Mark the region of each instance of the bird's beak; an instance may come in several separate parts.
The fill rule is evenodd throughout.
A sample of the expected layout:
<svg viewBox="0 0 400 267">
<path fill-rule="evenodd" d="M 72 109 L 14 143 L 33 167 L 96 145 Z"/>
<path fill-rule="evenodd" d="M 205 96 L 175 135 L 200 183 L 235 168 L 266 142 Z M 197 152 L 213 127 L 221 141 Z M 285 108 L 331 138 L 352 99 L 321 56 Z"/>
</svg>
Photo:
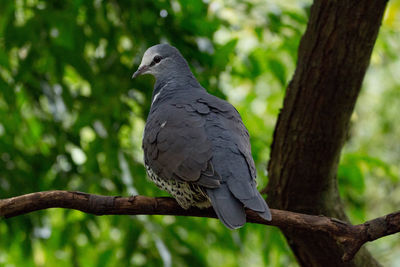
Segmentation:
<svg viewBox="0 0 400 267">
<path fill-rule="evenodd" d="M 140 75 L 144 73 L 148 70 L 149 67 L 145 65 L 144 66 L 140 66 L 136 72 L 132 75 L 132 79 L 133 79 Z"/>
</svg>

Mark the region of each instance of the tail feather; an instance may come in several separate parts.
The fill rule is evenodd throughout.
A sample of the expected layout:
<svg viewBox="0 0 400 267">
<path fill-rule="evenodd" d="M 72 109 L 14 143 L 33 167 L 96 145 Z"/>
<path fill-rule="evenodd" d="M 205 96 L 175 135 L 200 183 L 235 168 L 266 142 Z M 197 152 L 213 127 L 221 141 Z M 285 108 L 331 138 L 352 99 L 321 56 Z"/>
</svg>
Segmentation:
<svg viewBox="0 0 400 267">
<path fill-rule="evenodd" d="M 266 202 L 261 195 L 257 192 L 257 195 L 249 201 L 246 200 L 242 202 L 245 206 L 246 207 L 253 210 L 257 212 L 259 216 L 265 220 L 270 221 L 272 220 L 272 216 L 271 215 L 270 210 Z"/>
<path fill-rule="evenodd" d="M 223 223 L 227 227 L 230 229 L 236 229 L 242 227 L 246 222 L 246 214 L 243 205 L 240 201 L 236 199 L 230 191 L 225 183 L 222 183 L 218 188 L 212 189 L 206 189 L 207 193 L 210 198 L 212 205 L 218 217 Z"/>
<path fill-rule="evenodd" d="M 270 210 L 266 202 L 258 191 L 256 187 L 256 182 L 249 183 L 244 181 L 238 180 L 229 180 L 228 183 L 229 190 L 231 191 L 235 198 L 239 200 L 245 207 L 255 211 L 259 214 L 261 218 L 270 221 L 271 219 L 271 215 Z"/>
</svg>

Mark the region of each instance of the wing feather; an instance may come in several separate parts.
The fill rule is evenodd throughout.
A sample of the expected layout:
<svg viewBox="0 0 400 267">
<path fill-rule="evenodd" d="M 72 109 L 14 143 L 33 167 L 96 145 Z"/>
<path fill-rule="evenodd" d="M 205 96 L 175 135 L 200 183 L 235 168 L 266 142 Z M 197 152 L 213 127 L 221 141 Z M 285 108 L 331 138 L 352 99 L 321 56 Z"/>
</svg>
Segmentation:
<svg viewBox="0 0 400 267">
<path fill-rule="evenodd" d="M 212 154 L 212 145 L 208 138 L 205 128 L 205 115 L 209 110 L 208 106 L 202 103 L 197 103 L 194 105 L 176 104 L 178 105 L 165 104 L 149 115 L 149 118 L 146 124 L 143 142 L 143 147 L 145 154 L 145 160 L 146 164 L 155 171 L 158 176 L 164 179 L 177 179 L 201 185 L 210 188 L 214 188 L 219 186 L 220 175 L 216 174 L 211 164 Z"/>
</svg>

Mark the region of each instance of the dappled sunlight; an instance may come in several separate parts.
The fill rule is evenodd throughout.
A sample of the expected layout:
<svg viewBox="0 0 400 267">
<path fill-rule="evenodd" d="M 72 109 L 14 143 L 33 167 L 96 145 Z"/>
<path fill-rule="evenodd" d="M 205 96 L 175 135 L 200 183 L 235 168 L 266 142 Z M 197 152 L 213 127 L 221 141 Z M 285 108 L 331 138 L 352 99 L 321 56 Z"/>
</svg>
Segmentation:
<svg viewBox="0 0 400 267">
<path fill-rule="evenodd" d="M 131 80 L 146 47 L 162 42 L 169 42 L 181 51 L 199 82 L 211 93 L 232 103 L 239 112 L 250 134 L 259 190 L 267 185 L 269 175 L 266 171 L 275 124 L 282 105 L 286 90 L 296 68 L 298 45 L 307 23 L 311 1 L 280 0 L 268 1 L 255 0 L 121 1 L 64 1 L 56 3 L 36 0 L 3 2 L 0 15 L 0 198 L 47 190 L 75 190 L 96 194 L 130 196 L 137 194 L 151 196 L 169 196 L 147 180 L 143 160 L 142 140 L 145 122 L 150 108 L 154 78 L 147 76 Z M 0 266 L 11 266 L 125 266 L 297 266 L 296 261 L 281 232 L 271 227 L 249 224 L 237 231 L 229 231 L 214 219 L 171 216 L 94 216 L 76 211 L 53 209 L 0 221 Z M 355 109 L 348 138 L 338 168 L 339 190 L 352 223 L 359 223 L 397 210 L 400 205 L 400 80 L 400 0 L 391 0 L 388 6 Z M 398 266 L 400 262 L 398 236 L 392 236 L 367 245 L 371 252 L 384 266 Z"/>
</svg>

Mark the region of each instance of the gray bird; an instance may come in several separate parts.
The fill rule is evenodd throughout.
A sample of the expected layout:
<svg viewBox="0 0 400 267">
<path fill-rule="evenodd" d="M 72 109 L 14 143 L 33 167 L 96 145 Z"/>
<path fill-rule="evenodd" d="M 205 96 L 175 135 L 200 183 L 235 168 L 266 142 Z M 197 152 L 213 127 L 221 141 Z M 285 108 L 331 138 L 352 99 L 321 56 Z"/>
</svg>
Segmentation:
<svg viewBox="0 0 400 267">
<path fill-rule="evenodd" d="M 244 226 L 246 220 L 245 207 L 255 211 L 265 220 L 271 220 L 270 211 L 265 201 L 256 188 L 256 171 L 254 162 L 252 157 L 248 131 L 244 125 L 238 112 L 231 104 L 210 94 L 201 86 L 192 73 L 187 62 L 176 48 L 166 44 L 159 44 L 151 47 L 145 52 L 138 70 L 133 74 L 133 78 L 143 74 L 152 74 L 156 79 L 152 99 L 151 107 L 145 127 L 143 141 L 144 159 L 149 178 L 160 188 L 170 193 L 177 201 L 182 208 L 187 209 L 191 206 L 202 208 L 212 205 L 218 217 L 227 228 L 234 229 Z"/>
</svg>

